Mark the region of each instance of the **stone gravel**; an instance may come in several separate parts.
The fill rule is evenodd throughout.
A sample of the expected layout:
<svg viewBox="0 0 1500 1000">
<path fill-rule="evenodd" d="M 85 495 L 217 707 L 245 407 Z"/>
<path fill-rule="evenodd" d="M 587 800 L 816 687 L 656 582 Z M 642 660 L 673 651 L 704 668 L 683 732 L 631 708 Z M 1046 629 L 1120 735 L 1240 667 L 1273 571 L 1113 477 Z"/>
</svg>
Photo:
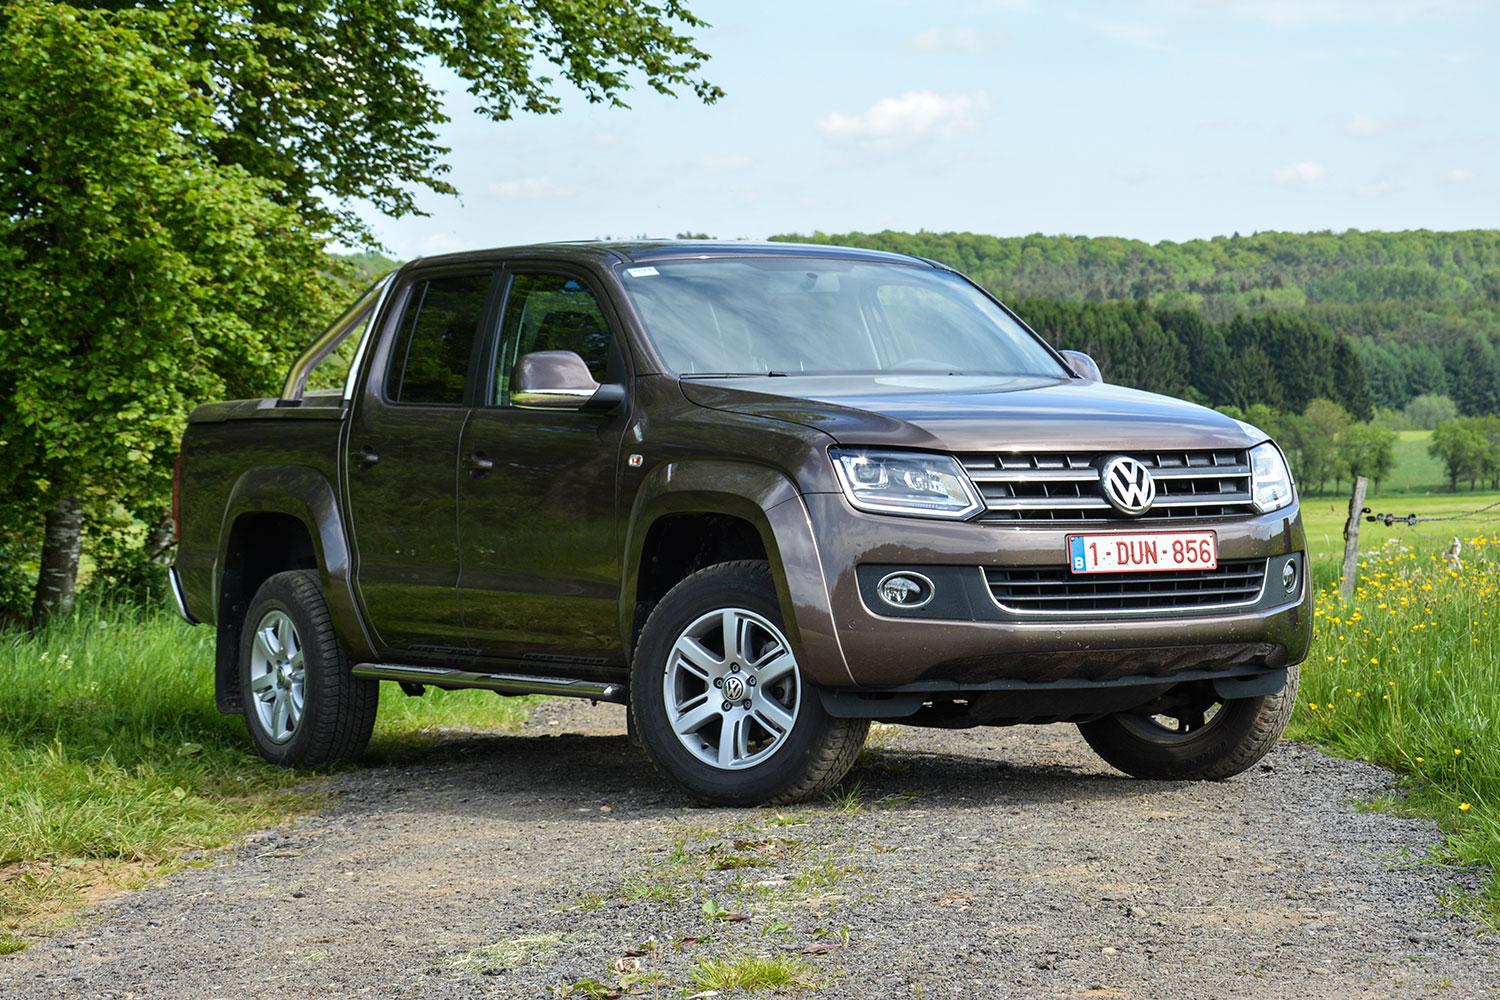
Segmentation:
<svg viewBox="0 0 1500 1000">
<path fill-rule="evenodd" d="M 1254 771 L 1230 782 L 1171 784 L 1124 779 L 1094 758 L 1071 726 L 938 732 L 884 726 L 838 797 L 784 810 L 695 809 L 658 778 L 626 736 L 619 707 L 549 702 L 518 735 L 454 733 L 440 745 L 394 763 L 331 778 L 336 804 L 326 813 L 253 835 L 209 864 L 104 903 L 74 926 L 0 961 L 0 995 L 8 997 L 508 997 L 701 995 L 708 961 L 770 956 L 789 968 L 793 991 L 821 997 L 1500 997 L 1500 939 L 1439 902 L 1445 894 L 1477 890 L 1483 875 L 1426 861 L 1439 836 L 1433 824 L 1358 808 L 1392 787 L 1388 773 L 1287 742 Z"/>
</svg>

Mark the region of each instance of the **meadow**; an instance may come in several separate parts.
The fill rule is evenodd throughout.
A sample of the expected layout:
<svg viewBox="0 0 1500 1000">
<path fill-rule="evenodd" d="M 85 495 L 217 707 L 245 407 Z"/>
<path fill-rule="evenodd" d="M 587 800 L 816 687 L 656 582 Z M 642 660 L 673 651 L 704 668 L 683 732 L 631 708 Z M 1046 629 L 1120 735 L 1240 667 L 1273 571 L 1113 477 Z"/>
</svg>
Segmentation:
<svg viewBox="0 0 1500 1000">
<path fill-rule="evenodd" d="M 210 857 L 212 851 L 253 830 L 321 807 L 327 795 L 317 778 L 265 766 L 250 750 L 241 719 L 218 715 L 211 692 L 212 632 L 187 626 L 169 610 L 91 603 L 43 631 L 0 636 L 0 676 L 6 679 L 7 697 L 0 701 L 0 953 L 24 947 L 26 934 L 52 925 L 92 899 Z M 1500 649 L 1495 611 L 1500 602 L 1500 511 L 1409 527 L 1363 524 L 1359 589 L 1352 603 L 1341 604 L 1336 592 L 1347 500 L 1311 497 L 1303 502 L 1318 600 L 1315 636 L 1290 734 L 1338 754 L 1372 761 L 1400 773 L 1402 795 L 1380 806 L 1434 817 L 1447 834 L 1441 860 L 1500 868 Z M 377 761 L 418 755 L 447 728 L 515 728 L 527 717 L 535 699 L 503 699 L 485 692 L 429 692 L 424 698 L 407 698 L 385 689 L 370 758 Z M 1452 517 L 1500 500 L 1500 494 L 1400 495 L 1388 505 L 1383 494 L 1370 498 L 1373 509 Z M 1500 926 L 1500 881 L 1484 895 L 1464 902 Z M 1464 541 L 1459 566 L 1442 555 L 1453 536 Z"/>
</svg>

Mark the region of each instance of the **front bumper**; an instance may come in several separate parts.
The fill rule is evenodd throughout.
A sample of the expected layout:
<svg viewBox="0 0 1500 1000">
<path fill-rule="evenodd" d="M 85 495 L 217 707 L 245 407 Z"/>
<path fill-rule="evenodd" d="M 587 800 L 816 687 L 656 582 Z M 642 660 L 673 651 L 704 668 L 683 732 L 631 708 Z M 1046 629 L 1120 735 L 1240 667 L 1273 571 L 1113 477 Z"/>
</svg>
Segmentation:
<svg viewBox="0 0 1500 1000">
<path fill-rule="evenodd" d="M 788 579 L 797 618 L 817 625 L 800 629 L 799 659 L 808 678 L 829 689 L 893 690 L 916 684 L 927 690 L 997 682 L 1081 686 L 1132 678 L 1165 679 L 1186 671 L 1209 671 L 1225 676 L 1279 670 L 1305 659 L 1313 625 L 1305 541 L 1297 505 L 1275 513 L 1247 518 L 1172 523 L 1170 530 L 1212 528 L 1217 534 L 1220 560 L 1277 560 L 1295 553 L 1299 580 L 1290 595 L 1269 572 L 1262 596 L 1247 606 L 1219 610 L 1167 609 L 1150 613 L 1051 615 L 1042 620 L 1009 614 L 974 595 L 984 568 L 1044 567 L 1066 564 L 1066 536 L 1081 531 L 1080 525 L 954 523 L 865 514 L 854 510 L 839 493 L 802 496 L 821 581 L 803 583 Z M 861 587 L 861 567 L 869 588 L 871 568 L 905 567 L 938 579 L 962 579 L 971 594 L 944 618 L 873 612 Z M 1158 523 L 1111 525 L 1109 530 L 1169 530 Z M 783 555 L 790 575 L 796 562 Z"/>
</svg>

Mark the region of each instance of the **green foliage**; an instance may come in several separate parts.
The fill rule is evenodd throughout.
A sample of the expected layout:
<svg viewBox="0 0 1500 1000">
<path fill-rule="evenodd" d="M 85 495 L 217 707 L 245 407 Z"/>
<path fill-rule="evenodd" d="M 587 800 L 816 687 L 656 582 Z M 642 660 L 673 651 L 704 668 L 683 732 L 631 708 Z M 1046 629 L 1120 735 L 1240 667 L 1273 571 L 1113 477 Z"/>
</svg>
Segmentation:
<svg viewBox="0 0 1500 1000">
<path fill-rule="evenodd" d="M 150 11 L 84 12 L 65 6 L 27 1 L 4 8 L 6 46 L 0 50 L 0 91 L 7 95 L 6 115 L 0 117 L 0 197 L 10 209 L 0 220 L 0 382 L 9 403 L 0 414 L 0 435 L 12 460 L 0 467 L 0 504 L 17 520 L 68 496 L 79 499 L 95 525 L 125 512 L 150 525 L 161 521 L 167 502 L 172 456 L 187 411 L 195 402 L 258 389 L 283 371 L 291 352 L 282 330 L 309 330 L 324 313 L 328 262 L 321 243 L 292 211 L 271 200 L 268 184 L 205 157 L 201 144 L 219 135 L 212 104 L 200 86 L 209 68 L 183 54 L 189 24 L 171 14 Z"/>
<path fill-rule="evenodd" d="M 1096 360 L 1109 380 L 1169 394 L 1180 395 L 1188 386 L 1188 355 L 1184 342 L 1165 330 L 1152 310 L 1143 303 L 1112 303 L 1096 305 L 1040 300 L 1016 303 L 1017 312 L 1055 347 L 1085 351 Z"/>
<path fill-rule="evenodd" d="M 1425 393 L 1412 399 L 1405 408 L 1404 413 L 1408 425 L 1413 429 L 1433 430 L 1442 422 L 1455 418 L 1458 414 L 1457 406 L 1451 398 L 1445 395 L 1429 393 Z"/>
<path fill-rule="evenodd" d="M 1458 418 L 1440 423 L 1433 432 L 1429 448 L 1430 453 L 1443 463 L 1450 487 L 1456 489 L 1460 481 L 1467 481 L 1472 489 L 1481 481 L 1489 482 L 1496 488 L 1500 488 L 1500 416 L 1489 415 L 1484 417 Z"/>
<path fill-rule="evenodd" d="M 1394 464 L 1394 448 L 1397 438 L 1396 432 L 1372 423 L 1352 425 L 1342 432 L 1338 440 L 1338 460 L 1342 471 L 1352 479 L 1357 476 L 1365 476 L 1372 480 L 1377 490 L 1382 480 L 1391 472 Z"/>
<path fill-rule="evenodd" d="M 953 264 L 1005 299 L 1030 321 L 1035 300 L 1057 300 L 1075 305 L 1074 316 L 1124 300 L 1143 301 L 1153 307 L 1156 322 L 1186 348 L 1188 396 L 1215 405 L 1245 406 L 1257 401 L 1298 412 L 1317 395 L 1334 399 L 1360 419 L 1368 419 L 1376 405 L 1398 410 L 1422 394 L 1451 394 L 1465 415 L 1500 411 L 1500 362 L 1488 346 L 1500 332 L 1500 231 L 1422 232 L 1265 233 L 1154 245 L 1112 237 L 1032 236 L 1005 238 L 966 233 L 898 232 L 789 235 L 772 239 L 845 244 L 914 254 Z M 1246 317 L 1279 317 L 1290 324 L 1250 330 L 1272 334 L 1266 343 L 1232 342 L 1226 352 L 1204 330 L 1227 332 L 1226 325 Z M 1288 356 L 1284 345 L 1322 339 L 1297 324 L 1319 329 L 1333 338 L 1327 354 Z M 1110 380 L 1140 386 L 1138 363 L 1128 361 L 1104 368 Z M 1182 315 L 1199 317 L 1202 327 L 1184 326 Z M 1062 313 L 1037 309 L 1041 324 Z"/>
<path fill-rule="evenodd" d="M 683 87 L 710 103 L 722 92 L 697 74 L 707 57 L 685 32 L 704 26 L 679 0 L 649 5 L 601 3 L 596 0 L 392 0 L 374 5 L 322 0 L 294 3 L 253 3 L 248 0 L 214 0 L 188 5 L 165 0 L 146 0 L 142 7 L 179 14 L 188 28 L 180 42 L 185 57 L 205 68 L 196 78 L 223 128 L 201 139 L 218 163 L 237 166 L 272 183 L 277 201 L 294 207 L 315 226 L 363 242 L 369 234 L 350 206 L 360 200 L 393 217 L 417 213 L 417 189 L 453 194 L 437 130 L 448 120 L 431 69 L 441 66 L 462 81 L 479 114 L 496 121 L 510 120 L 517 112 L 548 114 L 561 110 L 558 86 L 564 82 L 590 102 L 622 106 L 634 79 L 665 95 Z M 91 5 L 114 11 L 118 0 L 103 0 Z"/>
</svg>

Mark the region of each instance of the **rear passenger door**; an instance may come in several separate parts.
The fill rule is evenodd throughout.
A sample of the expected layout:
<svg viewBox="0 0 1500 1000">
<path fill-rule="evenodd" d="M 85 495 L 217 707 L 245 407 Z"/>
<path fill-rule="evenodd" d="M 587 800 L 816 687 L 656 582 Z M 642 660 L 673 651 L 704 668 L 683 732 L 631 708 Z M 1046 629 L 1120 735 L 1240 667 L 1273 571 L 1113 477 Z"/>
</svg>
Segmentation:
<svg viewBox="0 0 1500 1000">
<path fill-rule="evenodd" d="M 493 268 L 413 272 L 396 291 L 396 306 L 356 401 L 345 447 L 347 502 L 357 560 L 356 579 L 367 620 L 383 653 L 416 660 L 440 658 L 468 650 L 456 594 L 459 570 L 455 494 L 459 443 L 472 403 L 476 355 L 490 340 L 496 306 L 497 274 Z"/>
</svg>

